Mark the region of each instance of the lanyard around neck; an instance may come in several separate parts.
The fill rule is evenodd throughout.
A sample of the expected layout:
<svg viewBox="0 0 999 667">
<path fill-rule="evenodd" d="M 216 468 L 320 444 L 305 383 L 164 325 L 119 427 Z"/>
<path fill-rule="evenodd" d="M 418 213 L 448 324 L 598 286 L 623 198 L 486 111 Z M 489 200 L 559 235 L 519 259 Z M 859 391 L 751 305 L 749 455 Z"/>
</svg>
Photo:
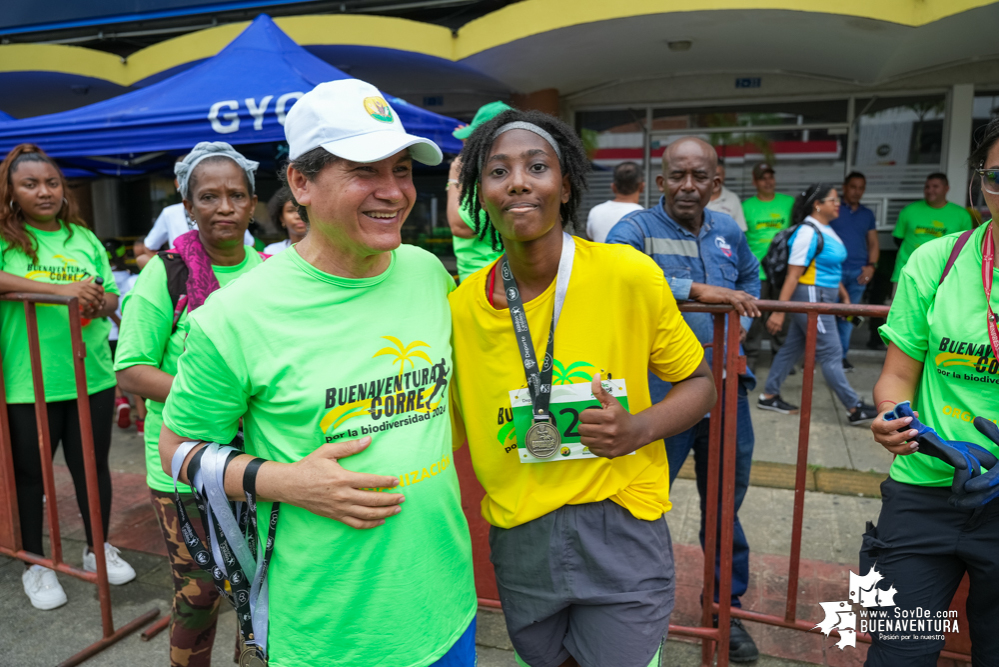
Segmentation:
<svg viewBox="0 0 999 667">
<path fill-rule="evenodd" d="M 563 241 L 556 282 L 555 300 L 545 356 L 543 364 L 539 366 L 536 356 L 520 291 L 505 254 L 500 261 L 500 269 L 503 280 L 511 318 L 519 352 L 521 356 L 532 401 L 533 417 L 535 421 L 550 421 L 549 408 L 553 365 L 554 335 L 565 299 L 572 270 L 575 244 L 572 236 L 563 231 Z"/>
<path fill-rule="evenodd" d="M 994 220 L 985 231 L 983 247 L 982 278 L 986 301 L 987 311 L 987 328 L 991 345 L 995 358 L 999 360 L 999 330 L 996 323 L 996 317 L 991 307 L 990 300 L 991 295 L 995 262 L 995 246 L 993 234 Z"/>
</svg>

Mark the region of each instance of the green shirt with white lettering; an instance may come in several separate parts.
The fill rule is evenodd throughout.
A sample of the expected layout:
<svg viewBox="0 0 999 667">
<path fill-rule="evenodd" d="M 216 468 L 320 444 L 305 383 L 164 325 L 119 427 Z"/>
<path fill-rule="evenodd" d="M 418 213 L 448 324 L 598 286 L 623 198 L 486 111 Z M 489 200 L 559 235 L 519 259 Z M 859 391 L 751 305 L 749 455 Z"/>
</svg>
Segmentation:
<svg viewBox="0 0 999 667">
<path fill-rule="evenodd" d="M 742 204 L 747 226 L 746 235 L 748 245 L 751 251 L 758 260 L 762 260 L 766 254 L 772 240 L 779 231 L 788 227 L 791 220 L 794 198 L 788 195 L 776 193 L 773 199 L 766 202 L 762 201 L 756 196 L 747 199 Z M 767 280 L 761 264 L 759 276 L 761 280 Z"/>
<path fill-rule="evenodd" d="M 976 415 L 994 421 L 999 420 L 999 365 L 990 344 L 986 323 L 987 308 L 982 283 L 982 243 L 987 224 L 977 229 L 961 252 L 943 284 L 939 284 L 944 267 L 960 234 L 953 234 L 930 241 L 914 251 L 902 272 L 887 321 L 879 330 L 884 342 L 893 343 L 904 353 L 924 365 L 912 406 L 922 422 L 934 428 L 942 439 L 974 442 L 999 455 L 999 448 L 977 431 L 972 423 Z M 890 476 L 898 482 L 928 486 L 950 486 L 955 470 L 942 461 L 917 452 L 895 458 L 890 469 Z M 999 310 L 999 289 L 990 297 L 993 310 Z M 999 284 L 998 267 L 993 280 Z"/>
<path fill-rule="evenodd" d="M 942 208 L 931 207 L 924 199 L 902 208 L 895 228 L 892 233 L 893 237 L 902 239 L 891 280 L 897 283 L 902 271 L 913 251 L 927 241 L 972 228 L 972 220 L 968 210 L 948 201 Z"/>
</svg>

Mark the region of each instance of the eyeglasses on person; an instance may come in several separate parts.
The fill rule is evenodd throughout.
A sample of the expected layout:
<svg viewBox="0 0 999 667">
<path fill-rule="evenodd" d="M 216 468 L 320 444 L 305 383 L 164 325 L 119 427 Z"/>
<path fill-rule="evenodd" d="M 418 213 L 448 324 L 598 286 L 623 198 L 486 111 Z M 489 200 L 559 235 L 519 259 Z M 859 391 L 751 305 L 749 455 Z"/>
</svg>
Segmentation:
<svg viewBox="0 0 999 667">
<path fill-rule="evenodd" d="M 974 171 L 980 176 L 983 190 L 991 194 L 999 195 L 999 169 L 978 169 Z"/>
</svg>

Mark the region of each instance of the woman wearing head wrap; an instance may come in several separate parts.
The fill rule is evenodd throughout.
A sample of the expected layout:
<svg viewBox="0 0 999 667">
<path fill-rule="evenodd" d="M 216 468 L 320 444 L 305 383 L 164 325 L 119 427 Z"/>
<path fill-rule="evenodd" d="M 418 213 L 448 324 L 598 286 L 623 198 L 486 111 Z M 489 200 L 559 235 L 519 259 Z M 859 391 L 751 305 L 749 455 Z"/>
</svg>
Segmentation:
<svg viewBox="0 0 999 667">
<path fill-rule="evenodd" d="M 22 143 L 9 153 L 0 166 L 0 292 L 29 292 L 78 297 L 83 317 L 82 337 L 88 353 L 85 362 L 103 528 L 107 537 L 112 493 L 108 464 L 115 382 L 108 343 L 109 317 L 117 308 L 118 294 L 103 246 L 80 218 L 75 204 L 68 196 L 65 179 L 55 162 L 36 146 Z M 0 303 L 0 341 L 14 464 L 22 544 L 27 552 L 42 554 L 43 483 L 25 313 L 20 302 Z M 37 317 L 47 414 L 53 453 L 60 442 L 75 485 L 88 544 L 84 551 L 84 568 L 96 571 L 85 478 L 75 379 L 67 312 L 63 307 L 38 307 Z M 23 587 L 36 609 L 52 609 L 66 603 L 66 596 L 53 571 L 34 564 L 23 573 Z M 134 578 L 134 570 L 119 557 L 117 549 L 104 543 L 110 583 L 122 584 Z"/>
<path fill-rule="evenodd" d="M 560 120 L 542 113 L 509 110 L 477 128 L 463 148 L 460 186 L 478 235 L 506 252 L 499 260 L 473 274 L 450 295 L 456 379 L 456 422 L 463 422 L 476 474 L 486 492 L 481 511 L 490 525 L 491 556 L 511 638 L 521 663 L 535 667 L 601 665 L 644 667 L 657 662 L 674 602 L 675 580 L 670 537 L 664 514 L 670 508 L 667 458 L 662 439 L 689 429 L 715 404 L 715 391 L 700 343 L 681 316 L 662 270 L 648 257 L 627 246 L 589 242 L 564 233 L 578 210 L 590 165 L 578 136 Z M 649 370 L 674 386 L 665 399 L 653 406 L 647 380 Z M 552 565 L 571 576 L 552 576 Z"/>
<path fill-rule="evenodd" d="M 796 198 L 791 217 L 797 227 L 788 242 L 789 253 L 787 275 L 781 288 L 779 300 L 788 301 L 831 303 L 850 303 L 849 295 L 842 283 L 842 267 L 847 255 L 847 249 L 829 223 L 839 216 L 840 199 L 835 187 L 828 183 L 817 183 L 810 186 Z M 864 403 L 847 381 L 842 364 L 842 350 L 835 316 L 820 315 L 818 321 L 816 359 L 821 364 L 824 377 L 846 409 L 849 425 L 862 425 L 870 422 L 877 414 L 875 407 Z M 804 353 L 808 316 L 803 313 L 793 313 L 787 338 L 774 358 L 764 390 L 757 401 L 759 408 L 787 414 L 797 413 L 798 407 L 784 402 L 779 393 L 782 383 Z M 770 315 L 765 325 L 774 336 L 782 329 L 785 313 L 777 312 Z"/>
<path fill-rule="evenodd" d="M 181 534 L 172 495 L 174 483 L 161 467 L 158 446 L 164 402 L 170 390 L 190 326 L 188 316 L 213 292 L 261 263 L 261 256 L 242 241 L 258 198 L 254 195 L 254 172 L 257 166 L 223 142 L 200 143 L 175 169 L 185 208 L 197 223 L 197 228 L 176 238 L 174 250 L 164 251 L 149 261 L 125 300 L 115 364 L 121 389 L 146 397 L 148 413 L 145 433 L 147 481 L 167 547 L 175 588 L 170 635 L 171 665 L 197 666 L 210 664 L 220 598 L 210 579 L 193 560 Z M 190 516 L 201 516 L 191 494 L 181 495 Z"/>
<path fill-rule="evenodd" d="M 287 238 L 282 241 L 270 244 L 264 248 L 263 252 L 268 255 L 274 255 L 287 249 L 304 238 L 308 232 L 308 225 L 301 217 L 290 190 L 287 186 L 282 186 L 271 199 L 268 204 L 269 215 L 275 227 L 281 230 Z"/>
</svg>

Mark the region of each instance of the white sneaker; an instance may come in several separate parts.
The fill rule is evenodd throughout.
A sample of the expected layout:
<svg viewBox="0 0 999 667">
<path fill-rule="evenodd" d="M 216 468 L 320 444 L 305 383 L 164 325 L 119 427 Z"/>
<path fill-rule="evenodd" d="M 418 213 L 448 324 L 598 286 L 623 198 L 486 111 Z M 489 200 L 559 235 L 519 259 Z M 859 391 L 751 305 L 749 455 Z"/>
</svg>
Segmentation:
<svg viewBox="0 0 999 667">
<path fill-rule="evenodd" d="M 24 589 L 34 607 L 41 610 L 51 610 L 66 604 L 67 597 L 56 576 L 54 571 L 39 565 L 33 565 L 25 570 L 22 576 L 22 581 Z"/>
<path fill-rule="evenodd" d="M 120 557 L 120 551 L 105 541 L 104 546 L 108 580 L 111 585 L 121 585 L 132 581 L 136 576 L 134 569 Z M 84 570 L 91 572 L 96 572 L 96 556 L 85 547 L 83 557 Z"/>
</svg>

